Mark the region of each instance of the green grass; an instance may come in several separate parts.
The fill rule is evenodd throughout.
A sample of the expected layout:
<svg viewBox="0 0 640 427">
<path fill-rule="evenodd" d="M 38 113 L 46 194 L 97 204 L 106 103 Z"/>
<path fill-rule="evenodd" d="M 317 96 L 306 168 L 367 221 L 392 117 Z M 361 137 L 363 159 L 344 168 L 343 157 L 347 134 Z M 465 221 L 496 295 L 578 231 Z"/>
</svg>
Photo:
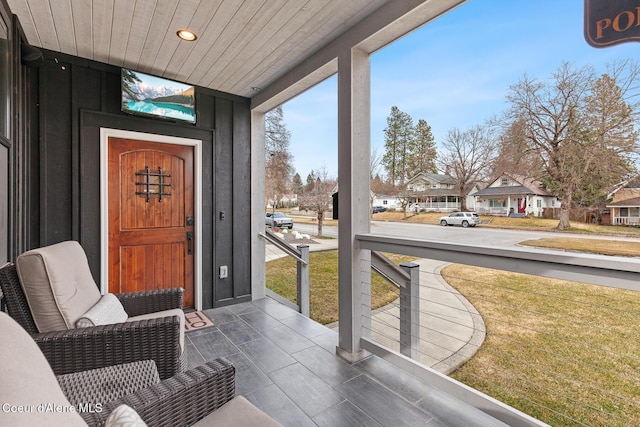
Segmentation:
<svg viewBox="0 0 640 427">
<path fill-rule="evenodd" d="M 592 239 L 586 239 L 566 238 L 560 237 L 558 238 L 544 238 L 526 241 L 520 243 L 521 245 L 546 248 L 591 253 L 605 255 L 635 257 L 640 257 L 640 241 L 624 241 Z"/>
<path fill-rule="evenodd" d="M 442 270 L 442 276 L 476 307 L 484 319 L 487 330 L 486 340 L 476 355 L 451 376 L 456 379 L 503 402 L 554 426 L 565 425 L 612 426 L 640 425 L 640 299 L 637 292 L 622 290 L 460 265 L 451 265 Z"/>
<path fill-rule="evenodd" d="M 310 253 L 310 318 L 322 324 L 327 324 L 338 321 L 338 250 L 315 252 Z M 291 301 L 296 303 L 296 262 L 292 259 L 287 257 L 274 260 L 266 263 L 266 274 L 267 288 Z M 399 297 L 399 290 L 377 275 L 372 273 L 372 310 L 381 307 L 393 301 Z M 414 259 L 409 257 L 385 254 L 397 264 Z"/>
</svg>

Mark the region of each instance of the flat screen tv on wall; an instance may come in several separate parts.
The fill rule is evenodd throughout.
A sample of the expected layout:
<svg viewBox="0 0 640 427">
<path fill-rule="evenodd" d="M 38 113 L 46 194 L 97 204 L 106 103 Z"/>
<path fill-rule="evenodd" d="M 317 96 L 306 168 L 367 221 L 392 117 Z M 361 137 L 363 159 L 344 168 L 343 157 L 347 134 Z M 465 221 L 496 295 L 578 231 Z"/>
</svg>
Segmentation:
<svg viewBox="0 0 640 427">
<path fill-rule="evenodd" d="M 122 111 L 127 113 L 151 117 L 157 117 L 165 119 L 192 123 L 196 123 L 195 104 L 195 91 L 193 86 L 166 79 L 161 78 L 126 69 L 122 69 L 121 85 L 122 89 Z"/>
</svg>

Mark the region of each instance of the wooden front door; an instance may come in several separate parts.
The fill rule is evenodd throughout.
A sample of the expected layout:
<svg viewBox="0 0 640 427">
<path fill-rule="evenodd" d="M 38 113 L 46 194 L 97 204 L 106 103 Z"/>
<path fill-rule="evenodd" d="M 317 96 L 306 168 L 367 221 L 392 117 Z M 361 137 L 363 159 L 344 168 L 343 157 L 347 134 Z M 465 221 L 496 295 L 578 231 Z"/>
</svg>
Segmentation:
<svg viewBox="0 0 640 427">
<path fill-rule="evenodd" d="M 194 147 L 110 137 L 108 143 L 108 189 L 109 253 L 108 272 L 110 293 L 130 292 L 177 287 L 184 288 L 184 307 L 193 307 L 194 267 Z"/>
</svg>

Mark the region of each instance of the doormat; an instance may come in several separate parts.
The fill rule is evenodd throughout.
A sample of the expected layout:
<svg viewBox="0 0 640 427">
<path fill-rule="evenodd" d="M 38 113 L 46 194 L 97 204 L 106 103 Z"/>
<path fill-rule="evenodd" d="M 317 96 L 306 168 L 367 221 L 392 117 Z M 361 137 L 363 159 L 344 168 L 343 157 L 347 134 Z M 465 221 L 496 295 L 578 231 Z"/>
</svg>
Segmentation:
<svg viewBox="0 0 640 427">
<path fill-rule="evenodd" d="M 213 322 L 201 311 L 195 311 L 191 312 L 185 313 L 185 330 L 190 331 L 202 329 L 208 327 L 213 326 Z"/>
</svg>

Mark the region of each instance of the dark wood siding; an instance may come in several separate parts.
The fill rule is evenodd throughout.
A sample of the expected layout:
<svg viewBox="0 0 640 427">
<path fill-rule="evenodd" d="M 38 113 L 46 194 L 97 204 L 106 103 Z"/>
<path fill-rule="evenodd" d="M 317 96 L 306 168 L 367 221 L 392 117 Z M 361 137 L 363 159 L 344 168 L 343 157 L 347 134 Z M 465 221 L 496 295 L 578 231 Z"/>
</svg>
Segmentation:
<svg viewBox="0 0 640 427">
<path fill-rule="evenodd" d="M 12 88 L 14 83 L 12 73 L 15 63 L 12 53 L 13 49 L 13 29 L 10 11 L 4 0 L 0 4 L 0 27 L 3 31 L 0 35 L 0 266 L 10 260 L 11 244 L 10 211 L 9 207 L 12 199 L 10 188 L 11 176 L 13 169 L 10 160 L 12 153 L 13 130 L 11 129 L 14 125 L 11 120 L 12 110 L 15 99 L 12 95 Z"/>
<path fill-rule="evenodd" d="M 0 143 L 0 265 L 2 265 L 9 260 L 9 243 L 8 238 L 9 224 L 8 220 L 9 216 L 8 204 L 9 198 L 9 149 L 4 145 Z"/>
<path fill-rule="evenodd" d="M 39 246 L 70 239 L 79 240 L 85 249 L 96 281 L 100 279 L 100 172 L 99 131 L 103 127 L 203 140 L 202 190 L 203 210 L 203 304 L 205 308 L 229 304 L 250 298 L 250 119 L 249 100 L 196 87 L 197 125 L 184 124 L 127 115 L 120 111 L 120 68 L 44 50 L 46 63 L 39 69 L 39 161 L 29 165 L 39 170 L 39 179 L 32 183 L 32 190 L 40 195 L 38 218 L 30 218 L 39 224 Z M 229 266 L 229 278 L 218 278 L 218 269 L 222 264 Z M 226 213 L 223 220 L 220 216 L 220 211 Z"/>
</svg>

